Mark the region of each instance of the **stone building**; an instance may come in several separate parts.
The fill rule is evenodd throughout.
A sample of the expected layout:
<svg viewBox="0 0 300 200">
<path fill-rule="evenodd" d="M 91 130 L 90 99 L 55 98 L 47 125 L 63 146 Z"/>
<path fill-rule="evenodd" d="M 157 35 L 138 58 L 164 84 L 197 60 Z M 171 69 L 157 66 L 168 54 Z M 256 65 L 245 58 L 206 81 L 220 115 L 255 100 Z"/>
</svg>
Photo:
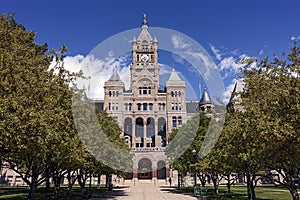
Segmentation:
<svg viewBox="0 0 300 200">
<path fill-rule="evenodd" d="M 160 70 L 158 62 L 158 40 L 149 33 L 146 16 L 145 14 L 140 34 L 132 39 L 132 62 L 130 68 L 130 90 L 125 90 L 125 83 L 121 80 L 117 70 L 114 71 L 109 80 L 104 83 L 104 100 L 103 107 L 123 129 L 122 137 L 124 137 L 127 143 L 131 148 L 131 153 L 134 154 L 134 160 L 133 173 L 129 174 L 127 178 L 132 179 L 165 179 L 169 176 L 169 172 L 164 151 L 167 144 L 172 129 L 180 127 L 184 123 L 199 110 L 205 111 L 214 107 L 207 91 L 205 89 L 201 101 L 186 101 L 186 84 L 177 73 L 173 67 L 169 78 L 165 84 L 165 88 L 161 90 L 159 84 L 159 74 Z"/>
</svg>

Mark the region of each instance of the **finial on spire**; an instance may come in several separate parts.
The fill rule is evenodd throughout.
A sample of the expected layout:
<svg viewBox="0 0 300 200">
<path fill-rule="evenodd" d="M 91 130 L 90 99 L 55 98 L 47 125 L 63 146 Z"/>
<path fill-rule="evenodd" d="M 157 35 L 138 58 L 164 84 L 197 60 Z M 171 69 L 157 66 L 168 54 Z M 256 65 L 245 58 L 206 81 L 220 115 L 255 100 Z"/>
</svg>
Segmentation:
<svg viewBox="0 0 300 200">
<path fill-rule="evenodd" d="M 146 14 L 147 13 L 143 13 L 144 17 L 142 25 L 147 25 Z"/>
</svg>

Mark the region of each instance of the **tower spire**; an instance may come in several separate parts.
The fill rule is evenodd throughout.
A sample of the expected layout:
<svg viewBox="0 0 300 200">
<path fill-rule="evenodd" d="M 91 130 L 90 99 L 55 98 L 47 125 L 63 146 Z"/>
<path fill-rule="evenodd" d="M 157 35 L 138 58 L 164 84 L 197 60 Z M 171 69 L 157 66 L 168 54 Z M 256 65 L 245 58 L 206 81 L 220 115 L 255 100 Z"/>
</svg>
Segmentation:
<svg viewBox="0 0 300 200">
<path fill-rule="evenodd" d="M 146 13 L 143 13 L 144 18 L 142 24 L 143 25 L 147 25 Z"/>
</svg>

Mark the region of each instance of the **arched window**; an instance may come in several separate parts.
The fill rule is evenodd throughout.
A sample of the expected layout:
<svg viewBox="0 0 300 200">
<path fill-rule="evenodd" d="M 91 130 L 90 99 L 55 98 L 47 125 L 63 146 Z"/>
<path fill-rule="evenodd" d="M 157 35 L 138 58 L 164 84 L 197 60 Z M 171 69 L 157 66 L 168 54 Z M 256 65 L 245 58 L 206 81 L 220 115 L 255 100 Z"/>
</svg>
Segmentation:
<svg viewBox="0 0 300 200">
<path fill-rule="evenodd" d="M 129 107 L 128 110 L 131 111 L 132 109 L 132 105 L 133 104 L 129 103 Z"/>
<path fill-rule="evenodd" d="M 152 118 L 148 118 L 147 121 L 146 130 L 146 134 L 148 138 L 149 136 L 152 140 L 151 144 L 147 144 L 147 147 L 154 147 L 155 145 L 155 128 L 154 119 Z"/>
<path fill-rule="evenodd" d="M 147 103 L 143 103 L 143 111 L 147 111 Z"/>
<path fill-rule="evenodd" d="M 165 147 L 166 145 L 166 121 L 165 119 L 161 117 L 161 118 L 158 119 L 158 131 L 159 129 L 158 135 L 160 135 L 162 140 L 162 147 Z"/>
<path fill-rule="evenodd" d="M 149 110 L 152 111 L 153 109 L 153 103 L 149 103 Z"/>
<path fill-rule="evenodd" d="M 176 122 L 177 124 L 176 120 L 176 117 L 174 115 L 172 118 L 172 127 L 175 128 L 177 127 Z"/>
<path fill-rule="evenodd" d="M 144 126 L 143 119 L 141 118 L 137 118 L 136 121 L 136 125 L 135 129 L 136 133 L 135 132 L 136 137 L 139 137 L 144 138 Z M 142 144 L 140 147 L 143 147 L 143 140 L 141 140 Z"/>
<path fill-rule="evenodd" d="M 182 126 L 182 117 L 180 116 L 178 116 L 178 126 Z"/>
<path fill-rule="evenodd" d="M 141 111 L 141 103 L 138 103 L 137 106 L 138 111 Z"/>
</svg>

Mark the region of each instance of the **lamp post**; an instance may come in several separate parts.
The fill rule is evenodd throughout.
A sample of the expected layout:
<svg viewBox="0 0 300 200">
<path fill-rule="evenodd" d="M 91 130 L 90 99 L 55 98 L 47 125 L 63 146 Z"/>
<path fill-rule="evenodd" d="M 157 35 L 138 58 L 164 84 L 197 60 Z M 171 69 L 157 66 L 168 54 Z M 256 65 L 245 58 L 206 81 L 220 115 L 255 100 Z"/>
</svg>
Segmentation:
<svg viewBox="0 0 300 200">
<path fill-rule="evenodd" d="M 195 167 L 196 161 L 196 155 L 197 153 L 195 149 L 192 150 L 193 158 L 194 170 L 193 168 L 194 176 L 194 185 L 197 185 L 196 170 L 196 165 Z"/>
</svg>

